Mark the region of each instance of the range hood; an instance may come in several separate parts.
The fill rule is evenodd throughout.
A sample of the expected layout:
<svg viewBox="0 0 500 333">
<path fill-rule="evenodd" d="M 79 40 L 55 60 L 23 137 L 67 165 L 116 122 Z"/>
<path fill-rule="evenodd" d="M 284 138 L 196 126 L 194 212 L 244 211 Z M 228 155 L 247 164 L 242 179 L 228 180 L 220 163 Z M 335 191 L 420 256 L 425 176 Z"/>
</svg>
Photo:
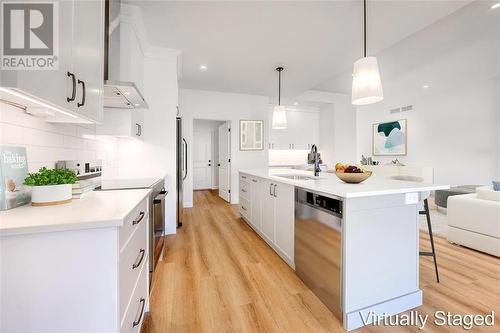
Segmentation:
<svg viewBox="0 0 500 333">
<path fill-rule="evenodd" d="M 120 0 L 105 0 L 105 34 L 104 85 L 104 108 L 134 109 L 147 109 L 148 105 L 138 87 L 134 82 L 120 80 L 120 59 L 121 55 L 120 46 Z"/>
</svg>

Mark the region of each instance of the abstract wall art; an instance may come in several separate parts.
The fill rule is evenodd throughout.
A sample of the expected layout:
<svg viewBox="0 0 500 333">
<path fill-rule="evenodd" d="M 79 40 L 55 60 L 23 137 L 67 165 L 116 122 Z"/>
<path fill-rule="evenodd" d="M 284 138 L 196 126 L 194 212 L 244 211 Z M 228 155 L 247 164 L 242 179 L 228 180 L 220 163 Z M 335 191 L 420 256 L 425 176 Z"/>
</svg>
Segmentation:
<svg viewBox="0 0 500 333">
<path fill-rule="evenodd" d="M 373 124 L 373 132 L 372 136 L 373 150 L 373 156 L 407 155 L 407 122 L 406 118 L 401 120 Z"/>
</svg>

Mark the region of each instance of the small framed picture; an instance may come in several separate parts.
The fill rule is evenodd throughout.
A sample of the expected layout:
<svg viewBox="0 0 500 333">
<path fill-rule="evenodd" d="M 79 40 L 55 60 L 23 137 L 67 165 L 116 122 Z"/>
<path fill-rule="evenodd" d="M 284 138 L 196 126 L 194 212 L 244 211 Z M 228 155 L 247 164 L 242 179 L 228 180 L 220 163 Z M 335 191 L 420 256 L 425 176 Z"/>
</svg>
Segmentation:
<svg viewBox="0 0 500 333">
<path fill-rule="evenodd" d="M 407 119 L 402 119 L 400 120 L 373 124 L 372 142 L 373 146 L 373 150 L 372 152 L 374 156 L 398 156 L 407 154 Z"/>
<path fill-rule="evenodd" d="M 240 151 L 255 151 L 264 149 L 264 130 L 263 132 L 264 122 L 261 120 L 240 120 Z"/>
</svg>

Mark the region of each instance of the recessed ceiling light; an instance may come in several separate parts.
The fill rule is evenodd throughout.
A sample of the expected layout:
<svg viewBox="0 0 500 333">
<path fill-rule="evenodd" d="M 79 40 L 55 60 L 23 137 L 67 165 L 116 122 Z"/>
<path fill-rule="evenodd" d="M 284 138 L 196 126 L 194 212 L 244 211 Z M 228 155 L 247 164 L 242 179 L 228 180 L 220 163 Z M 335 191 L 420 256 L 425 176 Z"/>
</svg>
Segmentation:
<svg viewBox="0 0 500 333">
<path fill-rule="evenodd" d="M 200 69 L 202 72 L 206 71 L 208 67 L 205 65 L 200 65 Z"/>
<path fill-rule="evenodd" d="M 294 102 L 293 105 L 296 106 L 300 104 L 298 102 Z"/>
<path fill-rule="evenodd" d="M 491 9 L 495 9 L 500 7 L 500 3 L 497 3 L 493 5 L 492 4 Z"/>
<path fill-rule="evenodd" d="M 423 85 L 424 90 L 425 89 L 429 88 L 429 85 L 425 84 L 426 85 Z"/>
<path fill-rule="evenodd" d="M 127 95 L 131 94 L 127 91 L 126 91 L 122 94 Z"/>
<path fill-rule="evenodd" d="M 140 104 L 136 104 L 138 103 L 135 104 L 133 105 L 137 107 L 140 106 Z"/>
</svg>

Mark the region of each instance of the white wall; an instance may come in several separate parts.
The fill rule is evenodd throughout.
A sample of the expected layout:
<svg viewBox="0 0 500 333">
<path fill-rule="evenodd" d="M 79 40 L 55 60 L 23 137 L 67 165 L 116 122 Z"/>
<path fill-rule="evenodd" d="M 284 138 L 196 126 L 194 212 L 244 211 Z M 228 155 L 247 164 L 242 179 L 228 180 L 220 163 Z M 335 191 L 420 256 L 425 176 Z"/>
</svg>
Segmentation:
<svg viewBox="0 0 500 333">
<path fill-rule="evenodd" d="M 119 176 L 126 178 L 165 177 L 165 187 L 168 193 L 165 205 L 165 215 L 166 234 L 176 233 L 176 119 L 178 95 L 177 74 L 177 58 L 176 54 L 168 55 L 159 55 L 149 54 L 144 58 L 144 95 L 150 109 L 144 111 L 144 141 L 128 138 L 119 138 Z"/>
<path fill-rule="evenodd" d="M 265 142 L 268 143 L 268 132 L 266 129 L 268 125 L 268 97 L 253 95 L 237 94 L 198 90 L 184 89 L 180 89 L 179 100 L 180 110 L 183 121 L 183 134 L 188 143 L 188 162 L 192 171 L 192 143 L 193 119 L 229 120 L 231 125 L 231 203 L 238 203 L 239 184 L 238 179 L 238 170 L 267 167 L 268 163 L 268 157 L 267 144 L 264 145 L 265 149 L 262 151 L 253 151 L 251 152 L 239 150 L 239 120 L 264 120 L 264 128 Z M 193 191 L 192 174 L 188 172 L 188 176 L 184 182 L 184 203 L 185 207 L 190 207 L 193 203 Z"/>
<path fill-rule="evenodd" d="M 499 15 L 480 2 L 474 3 L 385 50 L 378 55 L 385 96 L 384 102 L 359 108 L 357 114 L 358 154 L 372 155 L 372 124 L 387 120 L 408 119 L 408 155 L 399 159 L 411 166 L 429 166 L 434 168 L 434 182 L 449 184 L 488 184 L 495 176 L 499 177 L 499 159 L 500 149 L 498 136 L 500 105 L 499 100 L 500 60 L 500 44 L 498 38 L 500 27 Z M 414 105 L 414 111 L 391 115 L 388 110 L 405 105 Z M 395 157 L 386 157 L 379 160 L 386 162 Z"/>
<path fill-rule="evenodd" d="M 26 147 L 29 172 L 35 172 L 42 167 L 54 168 L 57 160 L 103 160 L 103 177 L 112 177 L 118 175 L 118 139 L 111 137 L 95 137 L 95 125 L 49 123 L 42 119 L 26 114 L 23 110 L 4 104 L 0 102 L 0 144 L 5 145 Z"/>
</svg>

